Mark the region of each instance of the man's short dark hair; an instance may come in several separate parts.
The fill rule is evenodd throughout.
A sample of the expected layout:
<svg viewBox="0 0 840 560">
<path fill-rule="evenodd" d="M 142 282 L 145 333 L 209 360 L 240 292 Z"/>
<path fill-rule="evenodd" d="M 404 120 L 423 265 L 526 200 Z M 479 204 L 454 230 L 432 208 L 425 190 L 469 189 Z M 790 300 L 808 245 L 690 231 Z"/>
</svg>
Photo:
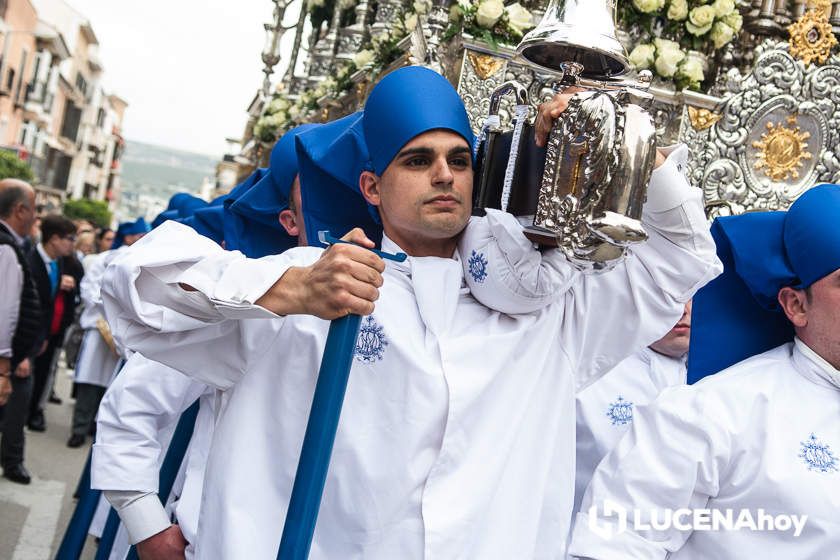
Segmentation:
<svg viewBox="0 0 840 560">
<path fill-rule="evenodd" d="M 64 237 L 76 234 L 76 226 L 71 220 L 61 215 L 47 215 L 42 220 L 40 228 L 43 242 L 46 243 L 54 236 Z"/>
<path fill-rule="evenodd" d="M 10 185 L 0 189 L 0 218 L 10 218 L 15 207 L 20 203 L 27 204 L 27 191 L 22 187 L 15 185 Z"/>
</svg>

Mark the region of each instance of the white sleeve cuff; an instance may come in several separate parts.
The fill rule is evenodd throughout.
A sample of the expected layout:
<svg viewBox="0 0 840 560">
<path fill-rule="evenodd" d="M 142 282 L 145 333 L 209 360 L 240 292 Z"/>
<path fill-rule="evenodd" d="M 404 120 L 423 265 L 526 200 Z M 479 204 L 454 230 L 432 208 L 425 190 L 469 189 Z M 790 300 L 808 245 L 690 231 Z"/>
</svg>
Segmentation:
<svg viewBox="0 0 840 560">
<path fill-rule="evenodd" d="M 169 528 L 172 524 L 156 493 L 150 493 L 119 491 L 104 491 L 106 498 L 116 510 L 128 533 L 130 544 L 134 545 Z"/>
<path fill-rule="evenodd" d="M 649 183 L 647 199 L 643 209 L 648 212 L 664 212 L 678 207 L 692 198 L 698 190 L 690 186 L 684 174 L 689 152 L 685 145 L 680 145 L 676 148 L 661 150 L 668 154 L 665 162 L 658 168 L 653 171 Z"/>
</svg>

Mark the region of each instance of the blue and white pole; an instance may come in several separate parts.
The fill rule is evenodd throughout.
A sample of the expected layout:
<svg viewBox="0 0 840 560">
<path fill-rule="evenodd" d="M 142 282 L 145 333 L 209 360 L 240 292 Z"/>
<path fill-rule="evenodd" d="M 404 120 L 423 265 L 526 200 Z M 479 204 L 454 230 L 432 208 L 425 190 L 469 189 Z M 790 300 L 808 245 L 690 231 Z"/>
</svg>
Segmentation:
<svg viewBox="0 0 840 560">
<path fill-rule="evenodd" d="M 284 527 L 277 556 L 277 560 L 304 560 L 308 558 L 346 389 L 361 322 L 361 315 L 349 315 L 331 322 L 320 368 Z M 323 245 L 349 243 L 330 236 L 329 232 L 321 231 L 318 238 Z M 382 258 L 402 262 L 408 257 L 403 252 L 395 255 L 371 250 Z"/>
</svg>

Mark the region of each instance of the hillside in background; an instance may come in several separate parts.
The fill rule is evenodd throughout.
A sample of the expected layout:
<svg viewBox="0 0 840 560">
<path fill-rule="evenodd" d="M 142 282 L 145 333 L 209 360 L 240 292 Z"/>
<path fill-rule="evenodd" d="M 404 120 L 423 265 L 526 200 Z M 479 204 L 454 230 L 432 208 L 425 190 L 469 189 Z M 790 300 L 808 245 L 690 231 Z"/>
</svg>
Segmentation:
<svg viewBox="0 0 840 560">
<path fill-rule="evenodd" d="M 128 219 L 143 214 L 147 219 L 151 219 L 165 206 L 172 195 L 178 192 L 187 192 L 198 195 L 204 178 L 213 178 L 218 160 L 205 155 L 187 152 L 130 140 L 127 140 L 122 160 L 121 180 L 122 184 L 121 197 L 117 213 L 120 219 Z"/>
<path fill-rule="evenodd" d="M 218 160 L 204 155 L 180 151 L 174 149 L 128 140 L 122 160 L 122 182 L 124 191 L 129 188 L 141 188 L 160 189 L 167 191 L 172 188 L 188 190 L 198 192 L 204 178 L 213 176 L 215 166 Z"/>
</svg>

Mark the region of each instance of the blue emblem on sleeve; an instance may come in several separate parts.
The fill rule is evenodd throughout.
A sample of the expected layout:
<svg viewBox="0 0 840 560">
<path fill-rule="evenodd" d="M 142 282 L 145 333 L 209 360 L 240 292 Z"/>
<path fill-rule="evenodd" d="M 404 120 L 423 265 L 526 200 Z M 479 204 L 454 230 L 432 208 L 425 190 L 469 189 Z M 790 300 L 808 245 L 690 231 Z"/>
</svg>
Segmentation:
<svg viewBox="0 0 840 560">
<path fill-rule="evenodd" d="M 355 359 L 362 363 L 370 364 L 382 359 L 385 349 L 389 344 L 384 332 L 383 327 L 377 323 L 372 315 L 364 318 L 362 321 L 355 351 Z"/>
<path fill-rule="evenodd" d="M 478 253 L 474 250 L 472 250 L 472 254 L 468 261 L 469 269 L 469 273 L 475 282 L 479 283 L 483 283 L 487 276 L 487 268 L 488 262 L 483 253 Z"/>
<path fill-rule="evenodd" d="M 616 402 L 610 404 L 606 414 L 611 421 L 613 426 L 620 425 L 625 425 L 631 423 L 633 419 L 633 403 L 625 400 L 620 395 Z"/>
<path fill-rule="evenodd" d="M 801 450 L 799 456 L 810 470 L 825 473 L 838 471 L 837 458 L 831 450 L 829 445 L 824 444 L 812 433 L 808 439 L 801 443 Z"/>
</svg>

